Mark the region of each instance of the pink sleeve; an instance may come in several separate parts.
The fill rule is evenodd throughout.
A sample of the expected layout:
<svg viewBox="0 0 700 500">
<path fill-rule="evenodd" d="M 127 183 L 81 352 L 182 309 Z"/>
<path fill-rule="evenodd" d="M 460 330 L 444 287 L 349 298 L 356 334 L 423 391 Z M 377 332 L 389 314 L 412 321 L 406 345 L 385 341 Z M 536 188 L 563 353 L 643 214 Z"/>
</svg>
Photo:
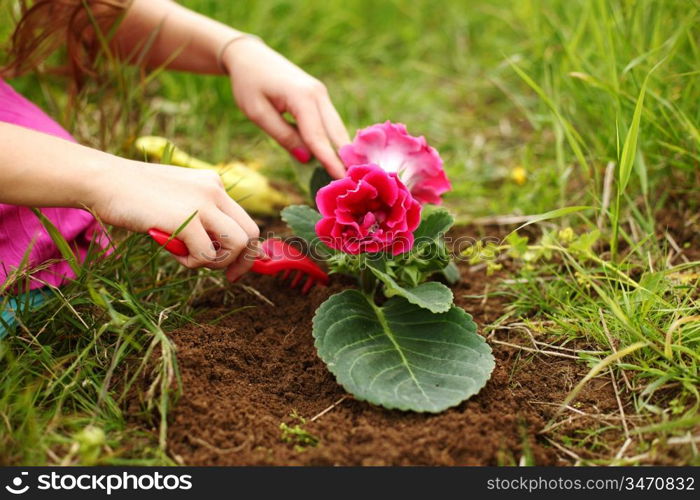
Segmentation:
<svg viewBox="0 0 700 500">
<path fill-rule="evenodd" d="M 22 263 L 24 255 L 29 252 L 29 268 L 42 267 L 42 269 L 31 273 L 30 289 L 40 288 L 46 284 L 58 286 L 75 277 L 69 265 L 61 256 L 49 235 L 29 208 L 4 204 L 0 204 L 0 283 L 4 282 Z M 0 78 L 0 121 L 10 123 L 55 136 L 69 141 L 76 142 L 72 136 L 38 107 L 19 94 L 9 85 Z M 68 208 L 41 208 L 42 212 L 47 216 L 71 245 L 79 258 L 84 259 L 91 244 L 100 248 L 104 248 L 106 239 L 99 226 L 91 214 L 83 210 Z M 40 266 L 48 261 L 52 261 L 51 266 Z"/>
</svg>

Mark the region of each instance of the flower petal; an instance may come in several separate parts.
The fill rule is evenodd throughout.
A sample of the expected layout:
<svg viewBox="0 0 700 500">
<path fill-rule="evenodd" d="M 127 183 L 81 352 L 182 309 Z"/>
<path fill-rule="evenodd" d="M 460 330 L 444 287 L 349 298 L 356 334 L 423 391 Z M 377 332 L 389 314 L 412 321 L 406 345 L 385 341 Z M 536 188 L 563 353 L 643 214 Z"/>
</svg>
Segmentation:
<svg viewBox="0 0 700 500">
<path fill-rule="evenodd" d="M 316 203 L 320 213 L 323 215 L 332 215 L 337 203 L 337 198 L 348 191 L 354 189 L 356 186 L 356 182 L 347 177 L 342 179 L 336 180 L 318 190 L 316 197 Z"/>
<path fill-rule="evenodd" d="M 452 188 L 445 174 L 442 161 L 437 151 L 428 145 L 423 136 L 416 137 L 408 134 L 405 124 L 387 122 L 380 124 L 376 124 L 358 131 L 352 144 L 344 146 L 340 151 L 340 155 L 347 167 L 372 163 L 377 165 L 386 171 L 398 173 L 402 181 L 420 202 L 440 203 L 440 196 Z"/>
</svg>

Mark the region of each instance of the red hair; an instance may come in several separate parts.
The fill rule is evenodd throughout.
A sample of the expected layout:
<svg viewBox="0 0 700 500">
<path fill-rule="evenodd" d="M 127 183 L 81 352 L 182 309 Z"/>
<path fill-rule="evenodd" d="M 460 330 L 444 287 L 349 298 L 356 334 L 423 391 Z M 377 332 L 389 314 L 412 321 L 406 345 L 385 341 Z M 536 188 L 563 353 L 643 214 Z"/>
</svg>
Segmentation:
<svg viewBox="0 0 700 500">
<path fill-rule="evenodd" d="M 11 36 L 8 62 L 0 71 L 3 76 L 18 76 L 34 69 L 61 46 L 65 44 L 69 73 L 79 88 L 87 77 L 96 77 L 95 66 L 96 55 L 102 50 L 101 41 L 108 37 L 110 31 L 125 11 L 131 0 L 21 0 L 21 16 Z"/>
</svg>

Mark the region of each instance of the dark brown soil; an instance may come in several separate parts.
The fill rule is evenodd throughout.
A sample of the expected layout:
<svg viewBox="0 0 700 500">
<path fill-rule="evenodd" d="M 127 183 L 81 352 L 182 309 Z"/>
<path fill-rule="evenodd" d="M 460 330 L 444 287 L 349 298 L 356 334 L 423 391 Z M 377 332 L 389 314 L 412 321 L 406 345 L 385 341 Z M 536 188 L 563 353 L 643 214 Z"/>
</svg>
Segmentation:
<svg viewBox="0 0 700 500">
<path fill-rule="evenodd" d="M 678 255 L 682 256 L 691 261 L 700 260 L 700 215 L 697 209 L 684 206 L 683 201 L 671 200 L 668 205 L 679 205 L 659 211 L 656 218 L 656 234 L 663 235 L 662 237 L 670 247 L 674 258 Z M 671 244 L 675 244 L 678 248 L 674 248 Z"/>
<path fill-rule="evenodd" d="M 477 465 L 516 464 L 522 461 L 539 465 L 571 463 L 572 457 L 551 446 L 541 432 L 556 411 L 557 406 L 589 368 L 576 360 L 542 355 L 492 343 L 497 362 L 491 381 L 476 397 L 437 416 L 389 411 L 350 398 L 315 354 L 311 332 L 312 315 L 321 302 L 350 283 L 336 276 L 329 288 L 317 288 L 308 296 L 302 296 L 269 277 L 248 275 L 239 283 L 205 298 L 210 309 L 199 321 L 201 326 L 191 325 L 173 332 L 182 376 L 183 395 L 171 412 L 168 439 L 170 453 L 180 464 L 199 465 Z M 454 288 L 456 303 L 472 314 L 479 326 L 489 325 L 505 312 L 505 298 L 493 295 L 494 281 L 481 270 L 471 272 L 463 266 L 463 282 Z M 593 380 L 578 398 L 575 407 L 584 414 L 615 414 L 618 407 L 611 384 L 602 379 Z M 317 445 L 300 447 L 283 439 L 280 423 L 299 427 L 319 440 Z M 576 434 L 578 426 L 591 426 L 591 421 L 581 419 L 557 429 Z M 529 343 L 515 331 L 510 339 L 499 333 L 498 339 L 524 345 Z M 621 433 L 609 431 L 594 438 L 618 441 Z M 215 325 L 206 324 L 225 313 L 240 308 Z"/>
</svg>

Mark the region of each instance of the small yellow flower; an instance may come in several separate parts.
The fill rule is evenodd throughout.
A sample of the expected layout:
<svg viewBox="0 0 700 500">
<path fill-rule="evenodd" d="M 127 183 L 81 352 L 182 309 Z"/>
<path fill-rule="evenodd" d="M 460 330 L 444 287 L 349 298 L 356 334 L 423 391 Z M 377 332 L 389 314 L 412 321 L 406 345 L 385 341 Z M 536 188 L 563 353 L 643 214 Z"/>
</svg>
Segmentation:
<svg viewBox="0 0 700 500">
<path fill-rule="evenodd" d="M 510 176 L 513 181 L 518 185 L 522 185 L 526 182 L 527 178 L 527 173 L 524 167 L 520 166 L 516 166 L 511 172 Z"/>
<path fill-rule="evenodd" d="M 575 234 L 571 227 L 567 227 L 559 231 L 558 236 L 559 241 L 564 245 L 567 245 L 572 242 L 575 238 Z"/>
<path fill-rule="evenodd" d="M 490 276 L 496 272 L 502 270 L 503 266 L 502 264 L 494 262 L 488 262 L 487 267 L 487 276 Z"/>
</svg>

